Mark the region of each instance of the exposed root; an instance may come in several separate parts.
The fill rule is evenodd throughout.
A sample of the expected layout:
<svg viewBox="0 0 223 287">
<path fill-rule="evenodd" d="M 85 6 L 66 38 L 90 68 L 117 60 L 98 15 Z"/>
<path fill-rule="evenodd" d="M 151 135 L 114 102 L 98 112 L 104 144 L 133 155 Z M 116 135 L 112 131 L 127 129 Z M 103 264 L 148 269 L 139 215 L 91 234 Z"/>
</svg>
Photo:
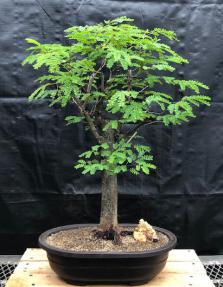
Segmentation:
<svg viewBox="0 0 223 287">
<path fill-rule="evenodd" d="M 115 230 L 114 237 L 114 244 L 118 245 L 122 244 L 121 235 L 120 237 L 120 232 L 116 231 Z"/>
<path fill-rule="evenodd" d="M 123 230 L 120 232 L 120 235 L 124 237 L 127 236 L 133 236 L 133 231 Z"/>
<path fill-rule="evenodd" d="M 105 230 L 99 229 L 93 230 L 93 235 L 94 233 L 95 238 L 100 239 L 108 240 L 112 240 L 115 242 L 113 243 L 118 245 L 122 243 L 121 239 L 121 235 L 119 230 L 117 229 L 119 228 L 113 228 L 111 225 L 109 228 Z"/>
</svg>

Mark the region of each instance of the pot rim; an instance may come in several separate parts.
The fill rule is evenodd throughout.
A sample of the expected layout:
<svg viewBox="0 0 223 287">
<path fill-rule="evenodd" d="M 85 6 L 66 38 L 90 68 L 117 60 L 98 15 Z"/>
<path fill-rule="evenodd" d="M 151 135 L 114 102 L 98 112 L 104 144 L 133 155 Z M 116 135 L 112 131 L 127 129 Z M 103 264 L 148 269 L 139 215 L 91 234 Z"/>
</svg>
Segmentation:
<svg viewBox="0 0 223 287">
<path fill-rule="evenodd" d="M 158 255 L 165 253 L 169 251 L 175 247 L 177 243 L 177 239 L 175 235 L 170 231 L 163 228 L 158 227 L 154 226 L 153 227 L 156 231 L 160 232 L 166 235 L 169 239 L 168 243 L 158 248 L 153 249 L 144 251 L 138 251 L 130 252 L 120 251 L 116 252 L 110 251 L 71 251 L 49 245 L 46 241 L 47 237 L 54 233 L 60 232 L 60 231 L 72 229 L 77 228 L 99 226 L 96 224 L 74 224 L 70 225 L 61 226 L 54 228 L 48 230 L 42 233 L 39 237 L 39 246 L 43 249 L 50 253 L 57 255 L 66 257 L 79 258 L 83 257 L 88 258 L 99 258 L 101 257 L 106 258 L 110 258 L 145 257 L 150 257 Z M 127 223 L 129 224 L 119 224 L 119 226 L 127 227 L 136 227 L 138 224 L 133 224 Z"/>
</svg>

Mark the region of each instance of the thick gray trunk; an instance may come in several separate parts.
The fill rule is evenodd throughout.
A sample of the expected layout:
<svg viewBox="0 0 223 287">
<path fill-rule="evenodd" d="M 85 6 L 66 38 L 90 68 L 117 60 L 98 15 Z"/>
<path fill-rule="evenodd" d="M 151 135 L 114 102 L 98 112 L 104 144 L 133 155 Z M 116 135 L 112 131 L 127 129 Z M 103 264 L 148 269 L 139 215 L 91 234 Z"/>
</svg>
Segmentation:
<svg viewBox="0 0 223 287">
<path fill-rule="evenodd" d="M 113 229 L 117 227 L 118 223 L 117 216 L 118 196 L 117 179 L 117 175 L 109 175 L 105 172 L 104 171 L 102 178 L 102 184 L 101 205 L 100 225 L 100 229 L 107 230 L 111 228 Z"/>
</svg>

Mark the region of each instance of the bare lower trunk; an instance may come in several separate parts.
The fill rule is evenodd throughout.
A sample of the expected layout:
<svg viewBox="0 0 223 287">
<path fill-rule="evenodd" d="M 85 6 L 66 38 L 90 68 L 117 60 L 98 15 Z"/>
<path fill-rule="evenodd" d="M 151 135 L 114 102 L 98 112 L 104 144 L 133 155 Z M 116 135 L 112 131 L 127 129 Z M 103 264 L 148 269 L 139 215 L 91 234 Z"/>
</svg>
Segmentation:
<svg viewBox="0 0 223 287">
<path fill-rule="evenodd" d="M 104 171 L 102 178 L 102 184 L 101 205 L 100 224 L 100 228 L 103 230 L 116 229 L 118 224 L 117 214 L 118 198 L 117 177 L 117 175 L 109 175 L 105 172 Z"/>
<path fill-rule="evenodd" d="M 102 180 L 101 203 L 101 207 L 100 222 L 99 227 L 96 231 L 95 234 L 97 237 L 109 240 L 114 240 L 114 244 L 120 244 L 121 240 L 120 233 L 118 229 L 118 217 L 117 213 L 118 199 L 117 175 L 110 175 L 106 172 L 103 172 L 102 176 Z M 107 140 L 110 146 L 110 151 L 113 151 L 114 135 L 114 130 L 108 130 L 106 134 Z"/>
</svg>

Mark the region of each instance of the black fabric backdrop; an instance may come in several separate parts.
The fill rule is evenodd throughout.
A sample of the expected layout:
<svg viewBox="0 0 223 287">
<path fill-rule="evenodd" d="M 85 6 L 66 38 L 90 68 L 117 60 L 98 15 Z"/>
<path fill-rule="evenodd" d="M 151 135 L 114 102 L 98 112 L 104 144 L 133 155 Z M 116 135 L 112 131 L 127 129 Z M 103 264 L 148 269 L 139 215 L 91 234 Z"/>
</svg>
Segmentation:
<svg viewBox="0 0 223 287">
<path fill-rule="evenodd" d="M 0 254 L 20 253 L 27 247 L 36 246 L 38 233 L 55 226 L 74 223 L 98 222 L 100 205 L 100 176 L 83 176 L 71 167 L 81 151 L 87 149 L 92 139 L 84 130 L 82 126 L 66 126 L 63 119 L 71 110 L 49 109 L 46 102 L 27 103 L 27 96 L 35 89 L 34 80 L 38 74 L 29 67 L 22 67 L 20 63 L 24 58 L 26 45 L 23 38 L 30 37 L 48 42 L 57 41 L 64 42 L 63 30 L 69 26 L 91 24 L 107 19 L 123 15 L 135 18 L 138 25 L 151 28 L 157 26 L 175 30 L 181 42 L 174 45 L 177 51 L 190 60 L 192 64 L 179 68 L 178 75 L 182 78 L 195 78 L 209 84 L 213 102 L 211 108 L 201 109 L 196 119 L 180 127 L 164 128 L 160 126 L 147 128 L 142 131 L 148 144 L 152 146 L 158 170 L 150 176 L 141 176 L 137 177 L 126 175 L 119 178 L 120 189 L 119 216 L 120 222 L 137 222 L 139 218 L 146 218 L 153 224 L 172 230 L 178 237 L 179 242 L 178 247 L 194 248 L 201 254 L 223 254 L 223 77 L 223 6 L 221 0 L 178 0 L 149 1 L 83 0 L 79 1 L 71 0 L 0 0 L 0 7 L 0 138 Z"/>
</svg>

